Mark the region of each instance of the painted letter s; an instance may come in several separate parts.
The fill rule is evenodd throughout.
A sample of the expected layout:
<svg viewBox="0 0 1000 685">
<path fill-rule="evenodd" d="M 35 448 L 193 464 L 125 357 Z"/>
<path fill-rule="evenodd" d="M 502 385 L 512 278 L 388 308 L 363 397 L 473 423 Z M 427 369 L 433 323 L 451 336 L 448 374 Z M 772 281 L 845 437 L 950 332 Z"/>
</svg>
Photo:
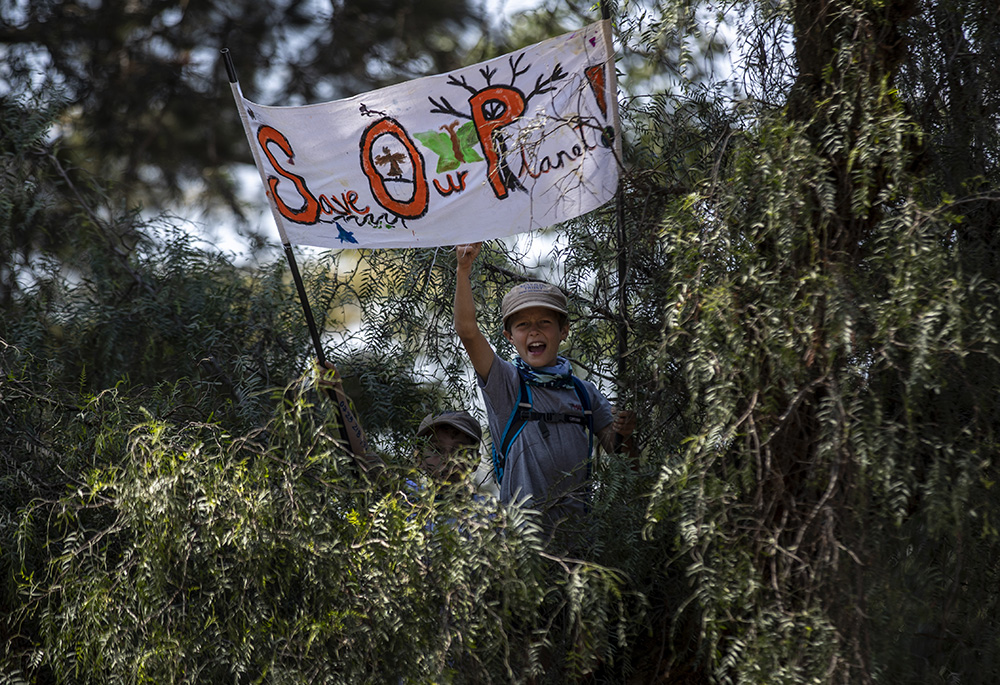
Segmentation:
<svg viewBox="0 0 1000 685">
<path fill-rule="evenodd" d="M 320 211 L 320 205 L 317 199 L 311 194 L 303 178 L 284 169 L 277 161 L 269 148 L 269 144 L 274 144 L 290 159 L 294 159 L 294 153 L 288 140 L 281 132 L 269 126 L 261 126 L 257 133 L 257 139 L 265 155 L 272 166 L 279 175 L 291 181 L 295 186 L 304 203 L 299 209 L 293 209 L 284 203 L 277 193 L 279 179 L 274 176 L 267 176 L 268 188 L 279 213 L 288 220 L 303 224 L 313 224 L 317 222 Z"/>
</svg>

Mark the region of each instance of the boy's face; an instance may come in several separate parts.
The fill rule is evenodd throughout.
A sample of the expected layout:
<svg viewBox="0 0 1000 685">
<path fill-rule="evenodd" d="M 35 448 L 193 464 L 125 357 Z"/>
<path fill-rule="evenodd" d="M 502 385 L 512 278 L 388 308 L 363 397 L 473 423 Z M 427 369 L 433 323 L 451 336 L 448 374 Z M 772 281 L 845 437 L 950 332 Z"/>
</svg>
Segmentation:
<svg viewBox="0 0 1000 685">
<path fill-rule="evenodd" d="M 554 365 L 558 353 L 560 344 L 567 338 L 569 330 L 568 324 L 560 326 L 560 313 L 545 307 L 533 306 L 516 312 L 509 317 L 507 327 L 504 331 L 505 338 L 514 345 L 519 356 L 533 368 L 537 368 Z"/>
<path fill-rule="evenodd" d="M 419 456 L 420 468 L 434 478 L 442 481 L 457 482 L 461 480 L 473 465 L 470 454 L 478 445 L 464 433 L 451 425 L 443 424 L 434 427 L 423 446 Z"/>
</svg>

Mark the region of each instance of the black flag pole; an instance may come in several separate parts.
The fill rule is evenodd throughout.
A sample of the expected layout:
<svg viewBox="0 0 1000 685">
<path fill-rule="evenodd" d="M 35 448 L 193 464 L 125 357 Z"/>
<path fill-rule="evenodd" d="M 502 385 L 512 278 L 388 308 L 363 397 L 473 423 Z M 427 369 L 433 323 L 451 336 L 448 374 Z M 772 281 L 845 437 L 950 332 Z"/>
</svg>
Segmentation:
<svg viewBox="0 0 1000 685">
<path fill-rule="evenodd" d="M 626 358 L 628 350 L 628 305 L 626 285 L 628 274 L 627 244 L 625 229 L 625 219 L 621 178 L 624 167 L 623 160 L 619 159 L 619 179 L 615 194 L 616 208 L 617 257 L 618 303 L 617 342 L 617 366 L 618 406 L 622 408 L 621 388 L 627 372 Z M 615 451 L 627 450 L 633 458 L 637 458 L 635 438 L 631 435 L 626 439 L 619 433 L 615 434 Z M 600 0 L 602 20 L 610 20 L 609 0 Z M 619 152 L 621 149 L 621 140 L 617 141 Z M 611 69 L 616 68 L 612 60 Z M 621 125 L 617 134 L 621 136 Z"/>
<path fill-rule="evenodd" d="M 319 334 L 308 300 L 307 294 L 289 241 L 279 221 L 277 224 L 284 251 L 298 294 L 305 318 L 320 365 L 324 365 L 326 361 Z M 230 84 L 238 84 L 237 74 L 228 48 L 222 48 L 221 50 Z M 255 163 L 257 158 L 255 153 Z"/>
<path fill-rule="evenodd" d="M 618 300 L 617 345 L 617 375 L 619 384 L 624 379 L 626 370 L 626 358 L 628 350 L 628 308 L 626 284 L 628 276 L 628 263 L 626 249 L 627 243 L 625 231 L 625 220 L 621 176 L 620 171 L 618 186 L 615 194 L 616 206 L 616 228 L 618 248 L 617 253 Z M 610 15 L 609 0 L 600 0 L 601 18 L 609 21 Z M 625 169 L 620 159 L 620 170 Z M 613 63 L 610 68 L 615 68 Z"/>
<path fill-rule="evenodd" d="M 295 286 L 314 347 L 320 369 L 326 369 L 326 360 L 317 326 L 310 307 L 306 290 L 296 262 L 292 247 L 279 217 L 275 214 L 274 219 Z M 339 408 L 342 419 L 341 428 L 342 436 L 357 456 L 364 456 L 367 451 L 367 439 L 353 409 L 352 404 L 344 391 L 339 375 L 334 367 L 334 380 L 327 389 Z M 221 51 L 227 74 L 248 139 L 255 164 L 259 172 L 262 168 L 258 152 L 253 142 L 248 117 L 239 92 L 239 83 L 229 48 L 222 48 Z M 269 204 L 275 213 L 274 203 L 269 199 Z"/>
</svg>

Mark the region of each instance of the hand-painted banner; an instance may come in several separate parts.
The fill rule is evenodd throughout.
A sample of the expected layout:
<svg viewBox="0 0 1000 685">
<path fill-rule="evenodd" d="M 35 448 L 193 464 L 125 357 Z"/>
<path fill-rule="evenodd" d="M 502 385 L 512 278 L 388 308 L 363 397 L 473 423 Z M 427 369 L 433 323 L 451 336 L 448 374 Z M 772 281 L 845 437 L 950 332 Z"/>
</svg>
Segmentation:
<svg viewBox="0 0 1000 685">
<path fill-rule="evenodd" d="M 467 68 L 423 78 L 330 103 L 295 107 L 267 107 L 243 99 L 237 82 L 232 87 L 283 242 L 338 248 L 382 248 L 449 245 L 490 239 L 555 224 L 593 210 L 612 198 L 617 188 L 619 136 L 614 62 L 608 21 L 601 21 L 579 30 Z"/>
</svg>

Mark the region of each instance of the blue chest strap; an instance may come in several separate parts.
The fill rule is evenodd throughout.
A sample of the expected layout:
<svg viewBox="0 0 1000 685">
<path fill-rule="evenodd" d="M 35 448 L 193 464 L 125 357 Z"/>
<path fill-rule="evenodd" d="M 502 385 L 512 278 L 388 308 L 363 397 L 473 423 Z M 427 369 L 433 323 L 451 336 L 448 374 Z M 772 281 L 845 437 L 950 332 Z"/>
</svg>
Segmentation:
<svg viewBox="0 0 1000 685">
<path fill-rule="evenodd" d="M 521 374 L 518 374 L 520 390 L 518 403 L 508 421 L 498 447 L 495 440 L 493 447 L 493 458 L 494 474 L 498 485 L 502 482 L 506 461 L 512 444 L 519 435 L 528 421 L 538 421 L 543 438 L 548 438 L 549 434 L 548 423 L 569 423 L 579 425 L 587 431 L 589 439 L 588 454 L 588 472 L 589 470 L 589 458 L 593 450 L 593 419 L 589 395 L 581 380 L 575 376 L 571 377 L 577 395 L 583 408 L 583 413 L 542 412 L 534 410 L 531 390 Z"/>
</svg>

